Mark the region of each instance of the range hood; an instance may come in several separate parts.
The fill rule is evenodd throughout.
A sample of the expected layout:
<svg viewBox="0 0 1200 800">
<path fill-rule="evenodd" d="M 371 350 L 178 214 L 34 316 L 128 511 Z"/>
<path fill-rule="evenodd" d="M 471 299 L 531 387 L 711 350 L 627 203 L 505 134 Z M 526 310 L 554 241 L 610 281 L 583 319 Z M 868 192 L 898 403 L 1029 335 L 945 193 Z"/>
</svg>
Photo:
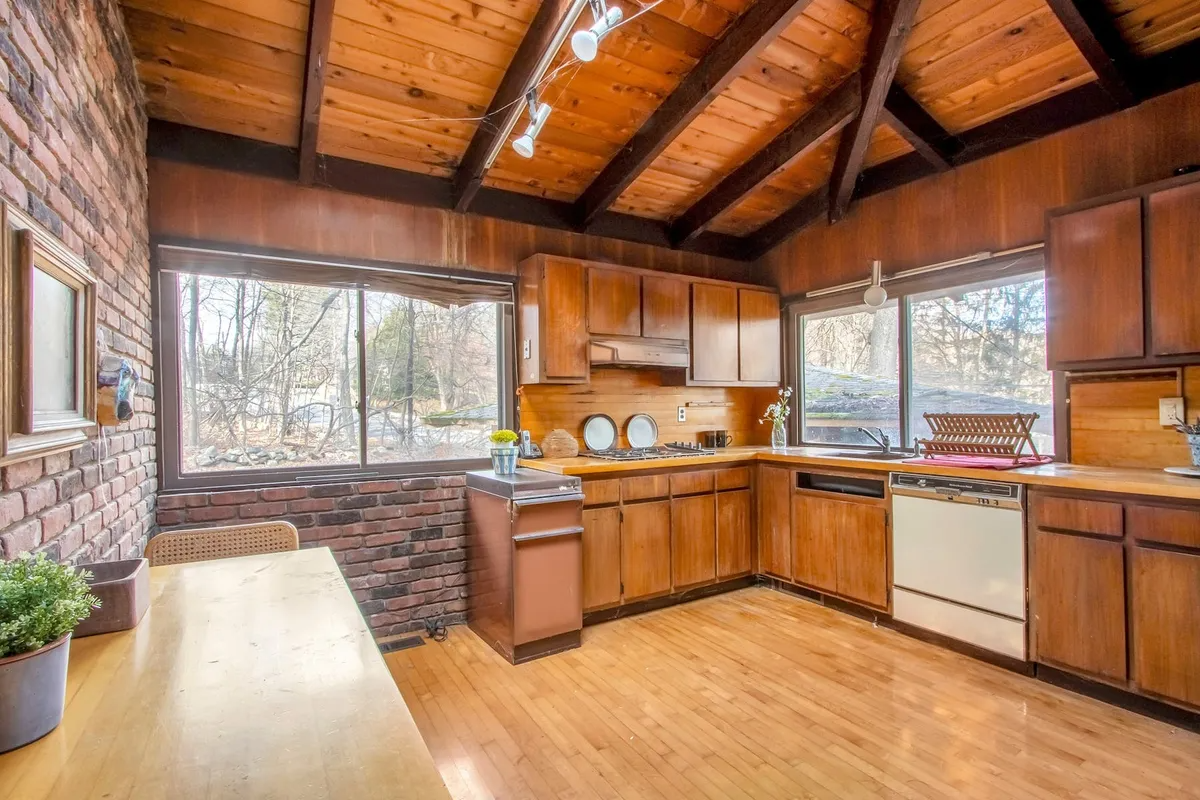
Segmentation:
<svg viewBox="0 0 1200 800">
<path fill-rule="evenodd" d="M 617 366 L 645 366 L 665 368 L 686 368 L 689 363 L 688 345 L 685 341 L 636 337 L 603 336 L 590 339 L 590 359 L 592 367 Z"/>
</svg>

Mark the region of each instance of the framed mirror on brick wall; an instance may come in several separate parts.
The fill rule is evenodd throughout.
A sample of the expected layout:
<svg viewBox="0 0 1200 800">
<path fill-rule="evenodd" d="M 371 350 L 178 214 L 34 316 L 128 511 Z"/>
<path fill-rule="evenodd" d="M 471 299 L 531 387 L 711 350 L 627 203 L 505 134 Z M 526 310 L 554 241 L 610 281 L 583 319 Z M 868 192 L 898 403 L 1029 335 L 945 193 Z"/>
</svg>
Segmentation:
<svg viewBox="0 0 1200 800">
<path fill-rule="evenodd" d="M 7 311 L 0 326 L 0 348 L 3 354 L 0 385 L 3 412 L 0 416 L 0 465 L 73 448 L 85 442 L 96 424 L 96 280 L 82 260 L 20 209 L 6 203 L 3 207 L 2 232 L 3 275 L 0 284 L 0 302 Z"/>
</svg>

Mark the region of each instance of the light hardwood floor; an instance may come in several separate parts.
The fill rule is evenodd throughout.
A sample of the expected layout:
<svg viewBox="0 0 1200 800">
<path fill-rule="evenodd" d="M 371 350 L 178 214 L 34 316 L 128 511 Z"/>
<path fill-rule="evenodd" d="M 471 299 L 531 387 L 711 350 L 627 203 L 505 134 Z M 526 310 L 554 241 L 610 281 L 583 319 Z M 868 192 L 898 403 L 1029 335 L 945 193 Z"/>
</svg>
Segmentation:
<svg viewBox="0 0 1200 800">
<path fill-rule="evenodd" d="M 387 655 L 387 661 L 452 794 L 457 798 L 861 798 L 1119 798 L 1200 798 L 1200 736 L 1008 672 L 772 590 L 752 588 L 585 629 L 582 648 L 518 667 L 511 667 L 464 626 L 451 629 L 449 640 Z"/>
</svg>

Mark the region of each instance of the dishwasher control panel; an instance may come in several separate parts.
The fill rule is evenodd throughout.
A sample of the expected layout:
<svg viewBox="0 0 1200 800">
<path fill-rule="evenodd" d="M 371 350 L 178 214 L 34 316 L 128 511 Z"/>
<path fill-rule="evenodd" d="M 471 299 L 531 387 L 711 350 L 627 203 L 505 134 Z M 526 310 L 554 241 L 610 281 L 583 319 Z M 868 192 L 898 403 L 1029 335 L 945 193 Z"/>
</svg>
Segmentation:
<svg viewBox="0 0 1200 800">
<path fill-rule="evenodd" d="M 1001 482 L 904 473 L 892 473 L 891 478 L 892 493 L 897 494 L 966 503 L 974 505 L 1002 508 L 1020 506 L 1023 494 L 1021 485 Z"/>
</svg>

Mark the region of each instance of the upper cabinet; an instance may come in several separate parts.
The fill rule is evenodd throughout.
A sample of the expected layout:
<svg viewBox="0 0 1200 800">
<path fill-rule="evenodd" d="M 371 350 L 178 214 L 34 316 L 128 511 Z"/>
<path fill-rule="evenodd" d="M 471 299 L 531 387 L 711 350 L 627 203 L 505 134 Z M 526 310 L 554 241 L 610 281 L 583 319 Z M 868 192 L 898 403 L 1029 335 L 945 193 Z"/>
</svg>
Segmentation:
<svg viewBox="0 0 1200 800">
<path fill-rule="evenodd" d="M 1047 253 L 1048 363 L 1052 369 L 1122 368 L 1177 363 L 1200 355 L 1200 304 L 1196 304 L 1195 276 L 1200 268 L 1200 182 L 1195 175 L 1154 184 L 1076 207 L 1051 211 L 1048 218 Z"/>
<path fill-rule="evenodd" d="M 642 278 L 636 273 L 592 267 L 588 269 L 588 332 L 593 335 L 642 336 Z"/>
<path fill-rule="evenodd" d="M 669 275 L 635 268 L 599 264 L 569 258 L 540 255 L 528 259 L 520 265 L 518 292 L 518 375 L 520 384 L 586 383 L 590 380 L 591 361 L 588 343 L 611 350 L 613 344 L 596 340 L 620 337 L 635 339 L 616 345 L 647 348 L 637 352 L 679 353 L 678 367 L 654 361 L 663 371 L 665 383 L 710 386 L 777 385 L 780 379 L 781 330 L 778 294 L 743 284 Z M 690 368 L 683 369 L 684 344 L 690 356 Z"/>
</svg>

